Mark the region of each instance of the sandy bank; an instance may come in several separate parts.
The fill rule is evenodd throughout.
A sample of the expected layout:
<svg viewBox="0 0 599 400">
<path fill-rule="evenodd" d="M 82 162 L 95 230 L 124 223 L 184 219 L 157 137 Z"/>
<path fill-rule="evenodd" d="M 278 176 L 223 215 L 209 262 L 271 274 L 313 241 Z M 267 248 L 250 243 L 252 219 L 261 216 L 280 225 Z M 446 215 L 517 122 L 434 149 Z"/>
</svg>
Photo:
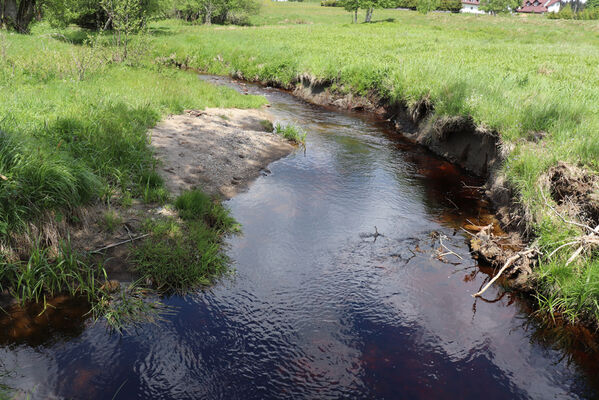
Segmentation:
<svg viewBox="0 0 599 400">
<path fill-rule="evenodd" d="M 207 109 L 203 111 L 189 111 L 182 115 L 172 116 L 163 121 L 150 131 L 152 144 L 155 149 L 158 159 L 162 161 L 159 171 L 171 193 L 175 195 L 183 191 L 198 187 L 207 193 L 227 199 L 248 188 L 249 184 L 263 172 L 270 163 L 290 153 L 295 147 L 272 132 L 272 117 L 264 110 L 216 109 Z"/>
</svg>

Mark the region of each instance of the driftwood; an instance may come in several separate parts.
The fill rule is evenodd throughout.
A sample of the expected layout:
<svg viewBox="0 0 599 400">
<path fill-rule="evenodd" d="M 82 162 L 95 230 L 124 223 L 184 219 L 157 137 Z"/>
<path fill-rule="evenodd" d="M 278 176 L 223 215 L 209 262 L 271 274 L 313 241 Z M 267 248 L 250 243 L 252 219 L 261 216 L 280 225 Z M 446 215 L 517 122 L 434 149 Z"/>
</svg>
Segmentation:
<svg viewBox="0 0 599 400">
<path fill-rule="evenodd" d="M 92 251 L 89 253 L 93 254 L 101 252 L 124 244 L 129 243 L 142 238 L 149 236 L 149 234 L 144 234 L 139 236 L 131 238 L 130 239 L 115 243 L 106 246 Z"/>
<path fill-rule="evenodd" d="M 480 297 L 509 267 L 521 257 L 523 257 L 538 251 L 535 249 L 530 249 L 525 251 L 520 252 L 509 258 L 495 276 L 478 292 L 472 295 L 472 297 Z"/>
</svg>

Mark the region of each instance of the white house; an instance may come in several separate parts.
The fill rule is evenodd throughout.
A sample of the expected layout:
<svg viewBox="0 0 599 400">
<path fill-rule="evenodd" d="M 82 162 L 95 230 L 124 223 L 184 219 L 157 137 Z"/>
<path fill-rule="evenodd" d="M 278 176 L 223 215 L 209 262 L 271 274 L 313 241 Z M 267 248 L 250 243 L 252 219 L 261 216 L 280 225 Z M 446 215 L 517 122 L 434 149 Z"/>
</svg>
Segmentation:
<svg viewBox="0 0 599 400">
<path fill-rule="evenodd" d="M 487 13 L 479 8 L 480 4 L 480 0 L 462 0 L 461 3 L 462 3 L 462 7 L 460 10 L 461 13 L 486 14 L 484 13 Z"/>
</svg>

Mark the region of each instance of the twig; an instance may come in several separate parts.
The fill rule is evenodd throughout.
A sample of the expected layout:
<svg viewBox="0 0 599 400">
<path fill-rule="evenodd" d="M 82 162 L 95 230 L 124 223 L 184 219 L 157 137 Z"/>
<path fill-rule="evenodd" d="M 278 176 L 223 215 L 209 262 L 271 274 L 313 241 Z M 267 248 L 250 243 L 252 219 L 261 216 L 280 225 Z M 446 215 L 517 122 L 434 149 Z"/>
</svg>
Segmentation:
<svg viewBox="0 0 599 400">
<path fill-rule="evenodd" d="M 472 297 L 479 297 L 499 278 L 505 270 L 509 268 L 512 264 L 520 258 L 529 254 L 536 252 L 536 249 L 530 249 L 523 252 L 520 252 L 513 256 L 508 259 L 504 265 L 494 277 L 478 292 L 472 295 Z"/>
<path fill-rule="evenodd" d="M 459 208 L 451 199 L 446 196 L 445 195 L 445 199 L 451 203 L 457 211 L 458 209 L 459 211 Z"/>
<path fill-rule="evenodd" d="M 149 236 L 149 234 L 144 234 L 127 240 L 108 245 L 99 249 L 94 250 L 90 252 L 92 254 L 101 252 L 127 243 Z"/>
<path fill-rule="evenodd" d="M 440 235 L 439 238 L 440 243 L 441 245 L 447 252 L 440 255 L 440 257 L 442 257 L 451 254 L 463 260 L 463 258 L 458 254 L 453 251 L 443 244 L 443 243 L 442 239 L 444 235 Z"/>
<path fill-rule="evenodd" d="M 552 206 L 548 201 L 542 189 L 540 189 L 540 191 L 545 203 L 563 222 L 588 230 L 593 233 L 599 235 L 599 225 L 598 227 L 594 229 L 591 227 L 587 225 L 574 221 L 568 220 Z"/>
<path fill-rule="evenodd" d="M 561 245 L 550 253 L 547 257 L 550 258 L 560 250 L 565 247 L 573 245 L 577 243 L 579 243 L 580 240 L 575 240 Z"/>
<path fill-rule="evenodd" d="M 463 180 L 462 183 L 463 187 L 470 189 L 475 189 L 480 190 L 484 189 L 484 185 L 482 186 L 473 186 L 467 185 Z"/>
</svg>

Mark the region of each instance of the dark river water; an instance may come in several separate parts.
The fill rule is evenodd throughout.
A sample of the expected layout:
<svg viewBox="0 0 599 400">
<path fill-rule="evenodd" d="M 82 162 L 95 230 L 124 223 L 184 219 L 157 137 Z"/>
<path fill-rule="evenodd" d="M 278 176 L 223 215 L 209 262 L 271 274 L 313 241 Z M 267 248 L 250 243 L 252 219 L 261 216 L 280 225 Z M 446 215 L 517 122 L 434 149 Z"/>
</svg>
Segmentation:
<svg viewBox="0 0 599 400">
<path fill-rule="evenodd" d="M 597 394 L 596 352 L 571 340 L 567 330 L 542 329 L 530 315 L 529 303 L 495 285 L 478 301 L 471 297 L 489 278 L 491 271 L 479 268 L 469 254 L 467 235 L 460 229 L 468 220 L 478 225 L 489 221 L 488 210 L 475 191 L 464 186 L 481 184 L 449 164 L 402 140 L 384 122 L 308 105 L 286 93 L 247 85 L 242 90 L 265 95 L 273 105 L 270 109 L 279 121 L 299 124 L 307 133 L 306 148 L 276 162 L 244 193 L 226 203 L 243 227 L 243 235 L 230 238 L 228 252 L 234 261 L 235 273 L 209 290 L 186 296 L 163 299 L 174 310 L 157 324 L 148 324 L 121 336 L 107 331 L 105 325 L 82 318 L 71 300 L 58 307 L 45 329 L 17 340 L 0 333 L 0 381 L 16 390 L 16 398 L 53 399 L 423 399 L 594 398 Z M 438 257 L 439 239 L 459 256 Z M 382 235 L 374 239 L 375 226 Z"/>
</svg>

